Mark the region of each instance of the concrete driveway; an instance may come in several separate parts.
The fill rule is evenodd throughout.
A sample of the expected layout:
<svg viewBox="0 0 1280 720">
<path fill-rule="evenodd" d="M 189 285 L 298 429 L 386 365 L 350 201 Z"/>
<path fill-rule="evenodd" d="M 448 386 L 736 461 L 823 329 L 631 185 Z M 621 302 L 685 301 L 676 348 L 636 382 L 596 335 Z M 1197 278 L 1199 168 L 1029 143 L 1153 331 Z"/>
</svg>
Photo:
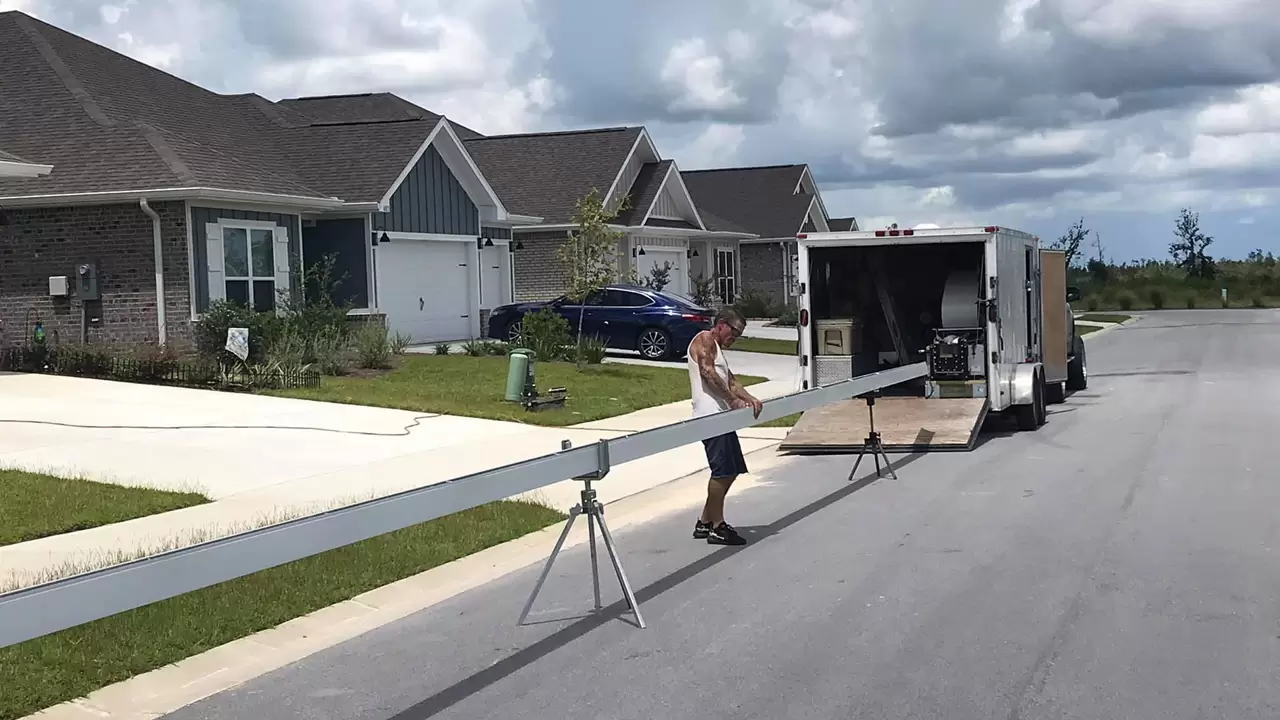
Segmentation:
<svg viewBox="0 0 1280 720">
<path fill-rule="evenodd" d="M 530 427 L 521 424 L 301 400 L 44 375 L 0 374 L 0 466 L 161 488 L 200 491 L 216 500 L 294 480 L 407 455 L 526 432 Z"/>
<path fill-rule="evenodd" d="M 988 437 L 972 452 L 895 457 L 899 480 L 877 480 L 868 468 L 857 482 L 846 482 L 850 457 L 793 458 L 730 497 L 728 512 L 754 543 L 743 548 L 715 548 L 689 538 L 694 507 L 615 533 L 649 628 L 634 628 L 604 559 L 601 580 L 607 611 L 583 618 L 592 601 L 587 549 L 579 546 L 561 557 L 526 628 L 514 622 L 541 566 L 521 570 L 167 716 L 172 720 L 323 718 L 414 720 L 457 718 L 912 718 L 953 720 L 1083 718 L 1274 718 L 1280 703 L 1276 607 L 1280 446 L 1274 441 L 1280 385 L 1271 369 L 1280 350 L 1280 312 L 1202 311 L 1160 314 L 1089 340 L 1090 388 L 1051 408 L 1050 422 L 1037 432 Z"/>
</svg>

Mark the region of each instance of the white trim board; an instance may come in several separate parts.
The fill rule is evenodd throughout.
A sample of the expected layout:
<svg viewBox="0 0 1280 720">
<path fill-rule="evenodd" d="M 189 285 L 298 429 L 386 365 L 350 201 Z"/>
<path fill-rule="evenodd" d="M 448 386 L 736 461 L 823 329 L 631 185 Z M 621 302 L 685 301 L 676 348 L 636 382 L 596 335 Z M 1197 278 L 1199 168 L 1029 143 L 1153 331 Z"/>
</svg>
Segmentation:
<svg viewBox="0 0 1280 720">
<path fill-rule="evenodd" d="M 648 135 L 647 129 L 642 126 L 633 146 L 624 158 L 612 183 L 602 199 L 603 207 L 609 207 L 628 164 L 644 140 L 648 147 L 656 162 L 662 161 L 662 157 L 658 152 L 656 146 Z M 631 188 L 626 188 L 627 192 Z"/>
<path fill-rule="evenodd" d="M 454 176 L 462 186 L 479 211 L 481 221 L 506 222 L 508 217 L 505 207 L 476 165 L 445 117 L 442 116 L 378 203 L 381 212 L 389 212 L 392 197 L 425 154 L 428 148 L 434 145 Z M 448 140 L 446 144 L 437 143 L 442 136 Z"/>
<path fill-rule="evenodd" d="M 398 240 L 406 241 L 466 242 L 475 244 L 482 235 L 454 235 L 408 232 L 373 230 L 379 238 L 385 234 L 392 241 Z M 494 245 L 507 244 L 511 241 L 507 239 L 492 238 Z"/>
<path fill-rule="evenodd" d="M 316 198 L 203 187 L 190 188 L 161 188 L 138 190 L 7 196 L 0 198 L 0 204 L 10 208 L 61 205 L 105 204 L 119 202 L 135 203 L 144 198 L 150 201 L 177 200 L 220 202 L 240 202 L 261 204 L 279 208 L 312 209 L 320 210 L 341 208 L 344 204 L 339 198 Z"/>
<path fill-rule="evenodd" d="M 656 194 L 640 223 L 642 227 L 651 216 L 654 207 L 661 198 L 674 173 L 678 184 L 680 192 L 677 194 L 673 193 L 679 203 L 683 198 L 684 209 L 692 213 L 699 230 L 706 231 L 707 229 L 688 190 L 684 183 L 677 166 L 674 160 L 669 167 L 667 174 L 660 185 Z M 686 218 L 678 218 L 683 220 Z"/>
<path fill-rule="evenodd" d="M 0 160 L 0 178 L 34 178 L 51 173 L 53 169 L 52 165 Z"/>
<path fill-rule="evenodd" d="M 797 192 L 803 188 L 804 181 L 807 177 L 812 190 L 812 194 L 816 199 L 821 211 L 823 218 L 827 219 L 831 218 L 822 199 L 820 189 L 818 188 L 808 165 L 805 164 L 797 185 Z"/>
</svg>

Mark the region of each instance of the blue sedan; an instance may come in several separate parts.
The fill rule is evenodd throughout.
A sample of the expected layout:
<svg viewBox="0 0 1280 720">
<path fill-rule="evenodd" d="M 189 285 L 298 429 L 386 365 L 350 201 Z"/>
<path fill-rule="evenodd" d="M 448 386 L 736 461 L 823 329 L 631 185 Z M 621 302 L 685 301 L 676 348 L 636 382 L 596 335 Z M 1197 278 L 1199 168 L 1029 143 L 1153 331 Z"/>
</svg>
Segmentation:
<svg viewBox="0 0 1280 720">
<path fill-rule="evenodd" d="M 612 349 L 638 351 L 642 357 L 652 360 L 664 360 L 684 357 L 690 342 L 697 333 L 710 328 L 714 315 L 713 310 L 699 306 L 691 299 L 675 294 L 632 285 L 610 285 L 588 297 L 584 304 L 577 304 L 563 296 L 548 302 L 523 303 L 501 306 L 492 310 L 488 324 L 488 337 L 513 343 L 521 341 L 521 320 L 525 314 L 549 308 L 564 317 L 576 332 L 581 311 L 583 319 L 583 337 L 598 336 Z"/>
</svg>

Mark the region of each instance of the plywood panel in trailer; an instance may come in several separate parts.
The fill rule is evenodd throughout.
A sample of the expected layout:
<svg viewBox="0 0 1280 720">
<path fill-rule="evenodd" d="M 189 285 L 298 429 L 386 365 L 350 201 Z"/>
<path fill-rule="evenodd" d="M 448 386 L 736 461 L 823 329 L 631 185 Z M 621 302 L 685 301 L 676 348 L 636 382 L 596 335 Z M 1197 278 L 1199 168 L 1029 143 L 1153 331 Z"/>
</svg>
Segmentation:
<svg viewBox="0 0 1280 720">
<path fill-rule="evenodd" d="M 913 452 L 972 449 L 987 413 L 988 401 L 984 398 L 959 398 L 884 397 L 877 399 L 874 408 L 875 427 L 887 452 Z M 853 399 L 830 404 L 805 412 L 780 445 L 779 450 L 801 454 L 855 453 L 862 449 L 870 428 L 868 409 L 863 399 Z"/>
<path fill-rule="evenodd" d="M 1041 259 L 1041 290 L 1043 333 L 1043 362 L 1047 381 L 1052 382 L 1065 381 L 1068 373 L 1068 324 L 1066 294 L 1066 260 L 1065 251 L 1042 249 L 1040 253 Z"/>
</svg>

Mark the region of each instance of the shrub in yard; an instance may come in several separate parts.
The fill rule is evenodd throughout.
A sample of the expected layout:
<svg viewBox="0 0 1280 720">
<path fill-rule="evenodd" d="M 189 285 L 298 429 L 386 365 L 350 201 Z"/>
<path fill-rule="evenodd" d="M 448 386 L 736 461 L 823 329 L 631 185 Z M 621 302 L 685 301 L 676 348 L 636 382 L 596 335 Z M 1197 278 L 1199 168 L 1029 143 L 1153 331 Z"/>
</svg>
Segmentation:
<svg viewBox="0 0 1280 720">
<path fill-rule="evenodd" d="M 134 348 L 126 356 L 128 361 L 125 365 L 133 379 L 144 382 L 154 382 L 171 378 L 180 368 L 181 363 L 177 355 L 172 350 L 152 345 L 143 345 Z"/>
<path fill-rule="evenodd" d="M 289 327 L 284 327 L 272 341 L 266 351 L 264 361 L 268 364 L 295 371 L 301 370 L 307 367 L 311 354 L 309 341 L 296 329 Z"/>
<path fill-rule="evenodd" d="M 1099 310 L 1100 304 L 1099 300 L 1097 296 L 1088 296 L 1086 303 L 1087 310 L 1091 312 L 1095 312 Z"/>
<path fill-rule="evenodd" d="M 391 344 L 386 326 L 378 322 L 369 322 L 362 325 L 355 334 L 355 347 L 357 359 L 360 367 L 368 369 L 381 369 L 390 367 L 393 353 Z"/>
<path fill-rule="evenodd" d="M 533 352 L 536 360 L 547 362 L 563 359 L 563 348 L 567 345 L 571 345 L 571 334 L 569 322 L 562 316 L 546 307 L 536 312 L 527 314 L 522 319 L 522 335 L 525 346 Z"/>
<path fill-rule="evenodd" d="M 258 313 L 247 307 L 228 301 L 220 300 L 212 303 L 197 322 L 194 329 L 196 351 L 203 360 L 223 363 L 239 363 L 240 359 L 225 350 L 228 329 L 234 327 L 247 328 L 249 333 L 249 353 L 246 362 L 251 364 L 263 362 L 268 349 L 280 328 L 280 321 L 275 315 L 268 313 Z"/>
<path fill-rule="evenodd" d="M 398 330 L 390 338 L 391 350 L 396 355 L 403 355 L 411 343 L 411 336 L 403 334 Z"/>
<path fill-rule="evenodd" d="M 779 310 L 770 299 L 757 291 L 750 290 L 743 293 L 734 306 L 745 318 L 768 318 L 777 317 Z"/>
<path fill-rule="evenodd" d="M 348 346 L 348 331 L 344 328 L 329 327 L 322 329 L 309 339 L 309 348 L 312 361 L 321 374 L 336 376 L 345 375 L 347 371 L 346 353 Z"/>
<path fill-rule="evenodd" d="M 486 353 L 491 356 L 506 356 L 510 351 L 511 347 L 509 343 L 499 341 L 485 342 Z"/>
<path fill-rule="evenodd" d="M 1163 289 L 1157 288 L 1152 288 L 1149 292 L 1149 300 L 1153 308 L 1158 310 L 1165 308 L 1165 293 Z"/>
<path fill-rule="evenodd" d="M 1187 309 L 1195 309 L 1197 306 L 1197 299 L 1195 293 L 1188 293 L 1185 300 L 1185 304 Z"/>
<path fill-rule="evenodd" d="M 1256 309 L 1265 308 L 1266 304 L 1264 298 L 1260 295 L 1254 295 L 1251 300 L 1251 307 Z"/>
<path fill-rule="evenodd" d="M 579 353 L 585 362 L 589 364 L 602 364 L 607 354 L 608 347 L 605 340 L 597 336 L 583 337 L 579 349 Z"/>
<path fill-rule="evenodd" d="M 437 343 L 433 348 L 434 354 L 440 356 L 447 355 L 450 353 L 451 347 L 450 343 L 444 342 L 446 343 Z"/>
<path fill-rule="evenodd" d="M 699 305 L 703 307 L 708 307 L 712 305 L 715 298 L 714 293 L 715 285 L 715 281 L 714 277 L 706 277 L 700 274 L 693 280 L 692 293 L 692 299 Z"/>
<path fill-rule="evenodd" d="M 1131 310 L 1135 303 L 1135 299 L 1131 293 L 1127 292 L 1117 294 L 1116 301 L 1119 308 L 1126 311 Z"/>
<path fill-rule="evenodd" d="M 795 307 L 789 305 L 783 307 L 779 313 L 778 317 L 775 324 L 779 326 L 794 327 L 798 325 L 798 314 Z"/>
<path fill-rule="evenodd" d="M 480 357 L 488 354 L 486 343 L 476 340 L 471 340 L 463 344 L 463 349 L 465 354 L 471 357 Z"/>
</svg>

